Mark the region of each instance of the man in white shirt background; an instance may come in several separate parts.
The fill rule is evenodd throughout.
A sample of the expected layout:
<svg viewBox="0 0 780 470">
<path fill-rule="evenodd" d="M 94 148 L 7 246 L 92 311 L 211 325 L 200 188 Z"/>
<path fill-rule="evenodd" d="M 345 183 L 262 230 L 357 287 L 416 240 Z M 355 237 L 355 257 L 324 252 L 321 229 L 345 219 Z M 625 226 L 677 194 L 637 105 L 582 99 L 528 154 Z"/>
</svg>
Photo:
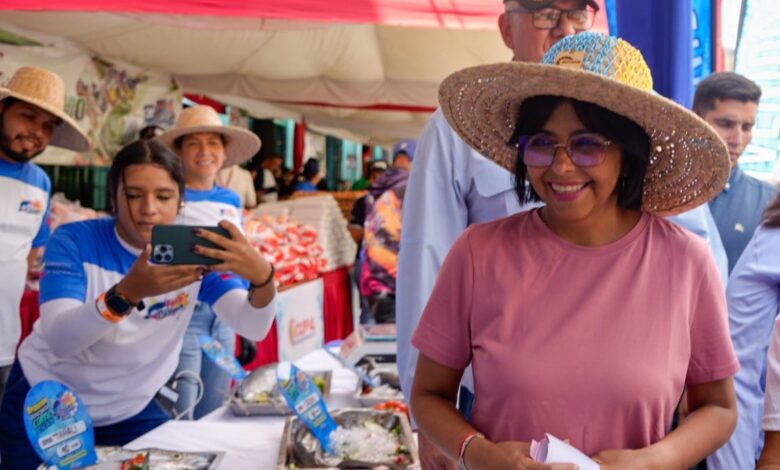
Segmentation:
<svg viewBox="0 0 780 470">
<path fill-rule="evenodd" d="M 0 285 L 0 402 L 3 395 L 6 380 L 15 356 L 15 350 L 21 334 L 20 305 L 29 266 L 39 259 L 50 232 L 46 221 L 50 208 L 51 183 L 49 177 L 31 160 L 42 153 L 50 144 L 76 151 L 89 150 L 89 142 L 76 123 L 64 112 L 65 90 L 62 79 L 50 71 L 35 67 L 21 67 L 12 77 L 5 88 L 0 88 L 0 277 L 2 281 Z"/>
</svg>

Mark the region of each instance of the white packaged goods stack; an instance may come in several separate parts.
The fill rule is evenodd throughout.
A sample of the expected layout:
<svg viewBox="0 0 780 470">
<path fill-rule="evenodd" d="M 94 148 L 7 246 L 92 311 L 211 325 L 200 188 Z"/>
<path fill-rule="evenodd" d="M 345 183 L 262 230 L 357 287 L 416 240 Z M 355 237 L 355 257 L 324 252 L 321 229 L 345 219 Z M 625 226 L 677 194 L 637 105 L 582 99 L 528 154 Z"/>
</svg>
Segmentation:
<svg viewBox="0 0 780 470">
<path fill-rule="evenodd" d="M 244 215 L 244 224 L 245 234 L 252 245 L 261 252 L 266 259 L 275 266 L 275 278 L 279 286 L 285 286 L 313 280 L 319 277 L 321 273 L 327 271 L 327 263 L 323 256 L 324 250 L 318 241 L 317 231 L 309 225 L 298 222 L 285 215 L 275 215 L 250 213 Z"/>
<path fill-rule="evenodd" d="M 317 231 L 319 244 L 324 248 L 323 256 L 327 263 L 327 271 L 334 270 L 354 263 L 357 247 L 348 230 L 347 224 L 336 200 L 328 194 L 320 195 L 273 203 L 260 204 L 252 213 L 279 216 L 287 216 L 298 222 L 310 225 Z"/>
</svg>

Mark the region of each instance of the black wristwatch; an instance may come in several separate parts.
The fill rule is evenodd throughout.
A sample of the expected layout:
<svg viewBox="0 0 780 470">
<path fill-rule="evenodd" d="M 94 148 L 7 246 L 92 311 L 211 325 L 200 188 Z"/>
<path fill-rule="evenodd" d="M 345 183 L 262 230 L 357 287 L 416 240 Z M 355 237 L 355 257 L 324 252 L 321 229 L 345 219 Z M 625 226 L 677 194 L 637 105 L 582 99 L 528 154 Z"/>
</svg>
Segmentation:
<svg viewBox="0 0 780 470">
<path fill-rule="evenodd" d="M 137 305 L 132 303 L 124 297 L 116 292 L 116 285 L 114 285 L 105 293 L 105 304 L 115 315 L 122 316 L 128 315 Z"/>
</svg>

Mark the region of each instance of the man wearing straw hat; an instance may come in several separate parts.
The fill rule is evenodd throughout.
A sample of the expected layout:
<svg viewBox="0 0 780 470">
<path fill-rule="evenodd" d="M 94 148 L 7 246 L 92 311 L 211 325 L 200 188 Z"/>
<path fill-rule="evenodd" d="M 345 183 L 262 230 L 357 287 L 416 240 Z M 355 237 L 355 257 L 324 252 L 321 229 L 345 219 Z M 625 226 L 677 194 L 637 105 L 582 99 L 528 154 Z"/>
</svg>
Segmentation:
<svg viewBox="0 0 780 470">
<path fill-rule="evenodd" d="M 248 130 L 223 124 L 221 118 L 213 108 L 204 105 L 183 109 L 174 127 L 156 138 L 173 149 L 182 160 L 186 185 L 183 206 L 177 220 L 179 224 L 213 226 L 225 219 L 241 229 L 243 207 L 238 194 L 217 184 L 217 177 L 220 170 L 242 163 L 256 154 L 261 145 L 260 139 Z M 216 339 L 230 352 L 235 349 L 235 334 L 232 328 L 216 316 L 207 303 L 199 303 L 196 307 L 184 338 L 177 375 L 185 369 L 201 377 L 203 387 L 201 400 L 197 402 L 198 384 L 185 374 L 178 384 L 179 397 L 176 406 L 178 414 L 190 419 L 198 419 L 221 405 L 229 391 L 230 376 L 209 360 L 201 350 L 198 339 L 202 335 L 208 335 Z"/>
<path fill-rule="evenodd" d="M 46 220 L 50 207 L 49 201 L 51 186 L 50 179 L 38 166 L 30 162 L 50 145 L 77 151 L 89 150 L 89 141 L 72 118 L 64 112 L 65 94 L 64 83 L 58 75 L 44 69 L 28 66 L 19 69 L 4 88 L 0 88 L 0 221 L 0 276 L 4 280 L 0 285 L 0 402 L 3 395 L 7 375 L 14 360 L 15 350 L 21 331 L 19 306 L 24 289 L 29 264 L 37 258 L 50 233 Z"/>
<path fill-rule="evenodd" d="M 513 180 L 510 173 L 474 151 L 455 134 L 442 115 L 441 110 L 437 110 L 418 141 L 417 160 L 411 174 L 406 196 L 416 203 L 404 205 L 404 222 L 399 260 L 397 294 L 398 364 L 405 397 L 409 399 L 418 352 L 411 344 L 411 337 L 431 292 L 440 267 L 452 244 L 469 225 L 508 216 L 532 206 L 521 207 L 513 190 Z M 513 51 L 513 61 L 540 62 L 547 51 L 564 37 L 591 29 L 599 6 L 594 0 L 504 0 L 504 12 L 497 20 L 504 44 Z M 725 255 L 712 218 L 705 206 L 677 217 L 675 221 L 708 240 L 715 254 L 724 281 L 727 273 Z M 448 465 L 443 459 L 428 457 L 439 453 L 421 435 L 420 448 L 424 468 L 444 468 Z M 466 390 L 460 397 L 469 396 Z"/>
</svg>

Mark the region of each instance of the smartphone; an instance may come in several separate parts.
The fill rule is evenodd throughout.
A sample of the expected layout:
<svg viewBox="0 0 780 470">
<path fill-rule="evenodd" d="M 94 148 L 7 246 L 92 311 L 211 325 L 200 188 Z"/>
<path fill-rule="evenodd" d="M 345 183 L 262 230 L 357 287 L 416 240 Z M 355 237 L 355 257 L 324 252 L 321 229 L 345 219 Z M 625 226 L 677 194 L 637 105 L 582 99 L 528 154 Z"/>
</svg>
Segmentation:
<svg viewBox="0 0 780 470">
<path fill-rule="evenodd" d="M 164 225 L 155 225 L 152 230 L 152 250 L 151 261 L 156 264 L 173 265 L 211 265 L 220 263 L 223 261 L 196 253 L 192 249 L 193 245 L 199 245 L 209 248 L 221 249 L 219 246 L 196 235 L 195 230 L 201 228 L 218 234 L 231 239 L 229 232 L 221 227 L 217 226 Z"/>
</svg>

